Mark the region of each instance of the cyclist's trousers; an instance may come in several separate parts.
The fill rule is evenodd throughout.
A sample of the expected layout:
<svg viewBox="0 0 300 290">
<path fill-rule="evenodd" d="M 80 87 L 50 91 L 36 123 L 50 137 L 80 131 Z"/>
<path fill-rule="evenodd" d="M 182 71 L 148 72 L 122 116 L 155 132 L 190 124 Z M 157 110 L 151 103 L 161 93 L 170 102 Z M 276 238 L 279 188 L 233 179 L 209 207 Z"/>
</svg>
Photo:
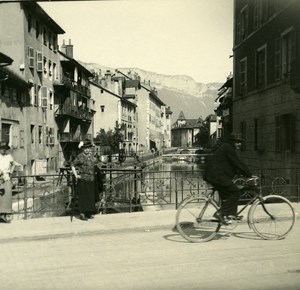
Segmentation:
<svg viewBox="0 0 300 290">
<path fill-rule="evenodd" d="M 219 210 L 219 212 L 223 214 L 225 216 L 232 215 L 236 215 L 237 213 L 238 204 L 240 196 L 241 196 L 241 192 L 233 182 L 229 185 L 225 186 L 216 184 L 212 184 L 214 188 L 218 191 L 222 201 L 221 202 L 221 206 Z"/>
</svg>

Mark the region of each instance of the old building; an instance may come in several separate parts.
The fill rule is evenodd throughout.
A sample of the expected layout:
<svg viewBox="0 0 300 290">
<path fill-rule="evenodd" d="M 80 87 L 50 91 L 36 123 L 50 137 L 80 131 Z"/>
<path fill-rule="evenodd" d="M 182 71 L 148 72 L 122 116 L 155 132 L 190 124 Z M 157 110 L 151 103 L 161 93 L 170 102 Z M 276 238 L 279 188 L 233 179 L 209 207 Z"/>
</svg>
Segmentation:
<svg viewBox="0 0 300 290">
<path fill-rule="evenodd" d="M 57 129 L 54 114 L 54 94 L 53 83 L 59 74 L 59 56 L 57 44 L 57 36 L 65 31 L 34 1 L 15 1 L 1 4 L 0 15 L 0 32 L 1 38 L 0 47 L 0 51 L 8 55 L 14 60 L 10 68 L 13 74 L 25 82 L 31 85 L 30 95 L 28 101 L 24 103 L 22 110 L 24 114 L 24 122 L 19 124 L 17 121 L 12 124 L 14 128 L 15 139 L 20 139 L 17 143 L 24 144 L 26 155 L 26 159 L 23 164 L 25 169 L 25 173 L 36 174 L 40 174 L 55 170 L 57 170 L 59 146 L 57 140 Z M 3 115 L 1 117 L 1 126 L 6 126 Z"/>
<path fill-rule="evenodd" d="M 0 132 L 1 134 L 1 141 L 7 142 L 11 148 L 11 152 L 15 161 L 21 164 L 27 164 L 27 148 L 26 144 L 27 138 L 25 135 L 26 121 L 27 119 L 25 107 L 29 99 L 29 94 L 31 86 L 28 82 L 26 82 L 9 68 L 13 60 L 4 54 L 0 53 L 0 106 L 1 128 Z M 27 170 L 23 166 L 22 170 Z"/>
<path fill-rule="evenodd" d="M 55 119 L 57 126 L 57 134 L 60 147 L 59 156 L 59 166 L 62 166 L 64 162 L 69 160 L 75 156 L 80 141 L 88 139 L 92 141 L 93 137 L 93 117 L 95 113 L 94 106 L 94 101 L 91 97 L 90 85 L 89 78 L 93 77 L 93 74 L 73 58 L 73 46 L 70 40 L 68 44 L 63 43 L 59 52 L 60 58 L 61 73 L 56 77 L 54 84 L 54 107 Z"/>
<path fill-rule="evenodd" d="M 294 0 L 282 1 L 236 0 L 234 6 L 234 70 L 233 93 L 233 129 L 241 132 L 245 139 L 243 156 L 252 167 L 261 168 L 299 168 L 300 160 L 300 36 L 300 1 Z M 288 169 L 282 175 L 289 176 Z"/>
<path fill-rule="evenodd" d="M 95 138 L 102 128 L 107 132 L 110 130 L 114 131 L 117 127 L 123 135 L 123 142 L 118 149 L 124 149 L 127 154 L 131 154 L 137 152 L 137 148 L 136 111 L 136 104 L 130 100 L 135 98 L 134 92 L 130 92 L 133 94 L 129 94 L 126 91 L 131 85 L 125 77 L 117 72 L 106 71 L 103 77 L 96 76 L 92 82 L 91 80 L 91 89 L 92 95 L 95 100 L 95 108 L 97 112 L 94 117 L 94 136 Z"/>
<path fill-rule="evenodd" d="M 186 119 L 185 115 L 184 115 L 183 111 L 181 111 L 177 119 L 172 125 L 171 133 L 172 135 L 172 147 L 191 147 L 195 145 L 197 137 L 197 135 L 199 132 L 201 125 L 202 127 L 203 121 L 201 117 L 197 119 Z"/>
<path fill-rule="evenodd" d="M 218 96 L 215 101 L 217 104 L 215 111 L 218 118 L 217 118 L 219 122 L 218 127 L 217 129 L 218 133 L 216 137 L 218 139 L 226 139 L 232 131 L 233 116 L 232 113 L 232 94 L 233 80 L 233 76 L 229 75 L 227 78 L 226 82 L 219 88 L 218 92 Z"/>
<path fill-rule="evenodd" d="M 151 86 L 150 81 L 141 81 L 139 76 L 135 73 L 129 72 L 126 74 L 118 70 L 118 72 L 125 77 L 125 96 L 136 104 L 136 113 L 135 117 L 136 121 L 136 139 L 135 139 L 137 151 L 140 154 L 149 152 L 153 149 L 161 151 L 165 147 L 167 147 L 170 142 L 171 131 L 170 124 L 170 117 L 172 113 L 169 107 L 166 106 L 158 96 L 157 90 Z"/>
</svg>

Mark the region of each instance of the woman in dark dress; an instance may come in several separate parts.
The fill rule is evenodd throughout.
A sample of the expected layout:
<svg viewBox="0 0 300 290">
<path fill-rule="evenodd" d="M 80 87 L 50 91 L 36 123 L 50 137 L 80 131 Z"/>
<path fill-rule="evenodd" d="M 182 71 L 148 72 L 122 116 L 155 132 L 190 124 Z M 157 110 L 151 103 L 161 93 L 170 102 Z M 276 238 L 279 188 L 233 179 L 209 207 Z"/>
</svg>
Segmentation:
<svg viewBox="0 0 300 290">
<path fill-rule="evenodd" d="M 92 145 L 90 141 L 80 142 L 79 148 L 83 151 L 75 158 L 71 165 L 72 171 L 76 179 L 77 183 L 78 204 L 78 208 L 80 213 L 80 219 L 86 221 L 93 218 L 93 214 L 95 211 L 96 196 L 95 177 L 95 166 L 97 162 L 97 158 L 93 154 L 92 150 Z"/>
</svg>

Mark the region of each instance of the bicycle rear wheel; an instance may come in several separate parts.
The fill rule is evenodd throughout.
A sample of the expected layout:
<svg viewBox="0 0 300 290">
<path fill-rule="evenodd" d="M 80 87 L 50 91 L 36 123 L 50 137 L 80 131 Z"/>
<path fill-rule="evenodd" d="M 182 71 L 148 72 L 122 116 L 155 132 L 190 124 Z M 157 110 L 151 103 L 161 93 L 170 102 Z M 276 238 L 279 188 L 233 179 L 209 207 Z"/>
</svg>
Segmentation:
<svg viewBox="0 0 300 290">
<path fill-rule="evenodd" d="M 283 239 L 292 229 L 294 225 L 295 221 L 295 213 L 293 208 L 290 202 L 285 198 L 280 196 L 274 195 L 270 195 L 263 198 L 263 200 L 257 202 L 252 205 L 249 214 L 249 219 L 250 225 L 256 234 L 264 239 L 273 240 Z"/>
<path fill-rule="evenodd" d="M 212 240 L 216 235 L 220 227 L 220 223 L 216 220 L 212 218 L 213 215 L 218 208 L 216 204 L 210 200 L 206 198 L 202 197 L 191 197 L 182 203 L 179 207 L 177 211 L 176 218 L 176 225 L 177 229 L 182 236 L 187 240 L 191 242 L 204 242 Z"/>
</svg>

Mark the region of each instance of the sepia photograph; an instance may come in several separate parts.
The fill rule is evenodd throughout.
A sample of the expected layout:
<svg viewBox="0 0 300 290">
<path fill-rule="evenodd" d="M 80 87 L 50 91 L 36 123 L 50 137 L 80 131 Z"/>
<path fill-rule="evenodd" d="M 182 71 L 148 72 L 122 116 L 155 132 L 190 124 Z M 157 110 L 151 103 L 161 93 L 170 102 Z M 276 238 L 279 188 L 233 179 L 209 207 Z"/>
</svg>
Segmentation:
<svg viewBox="0 0 300 290">
<path fill-rule="evenodd" d="M 300 0 L 0 0 L 0 280 L 2 290 L 97 290 L 186 290 L 190 289 L 213 290 L 288 290 L 300 289 L 300 228 L 298 224 L 300 202 Z"/>
</svg>

